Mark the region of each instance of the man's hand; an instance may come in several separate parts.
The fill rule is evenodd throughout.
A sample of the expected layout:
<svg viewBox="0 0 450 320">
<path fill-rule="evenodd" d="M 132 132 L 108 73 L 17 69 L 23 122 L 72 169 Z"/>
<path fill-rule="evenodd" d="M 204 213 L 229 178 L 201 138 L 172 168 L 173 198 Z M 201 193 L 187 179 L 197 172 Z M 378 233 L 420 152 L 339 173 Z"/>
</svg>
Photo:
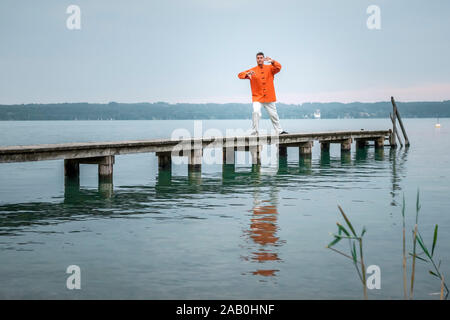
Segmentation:
<svg viewBox="0 0 450 320">
<path fill-rule="evenodd" d="M 252 70 L 252 71 L 247 72 L 246 75 L 247 75 L 250 80 L 251 78 L 251 76 L 256 73 Z"/>
<path fill-rule="evenodd" d="M 272 63 L 275 61 L 273 59 L 269 57 L 265 57 L 264 60 L 265 61 L 269 61 L 267 62 Z"/>
</svg>

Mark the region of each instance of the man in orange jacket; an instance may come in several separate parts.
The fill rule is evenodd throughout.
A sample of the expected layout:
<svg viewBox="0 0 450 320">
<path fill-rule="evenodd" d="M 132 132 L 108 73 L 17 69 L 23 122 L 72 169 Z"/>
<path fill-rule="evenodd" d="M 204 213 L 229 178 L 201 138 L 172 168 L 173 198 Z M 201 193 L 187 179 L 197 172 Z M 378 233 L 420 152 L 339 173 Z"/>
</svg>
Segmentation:
<svg viewBox="0 0 450 320">
<path fill-rule="evenodd" d="M 288 133 L 281 128 L 275 104 L 276 100 L 274 85 L 273 83 L 274 75 L 281 70 L 281 64 L 269 57 L 265 57 L 261 51 L 256 54 L 257 66 L 239 73 L 238 76 L 241 79 L 249 79 L 251 87 L 252 93 L 253 110 L 252 117 L 252 135 L 258 134 L 259 122 L 261 115 L 261 108 L 263 105 L 269 114 L 273 127 L 278 134 L 284 134 Z M 270 65 L 265 65 L 264 61 L 270 62 Z"/>
</svg>

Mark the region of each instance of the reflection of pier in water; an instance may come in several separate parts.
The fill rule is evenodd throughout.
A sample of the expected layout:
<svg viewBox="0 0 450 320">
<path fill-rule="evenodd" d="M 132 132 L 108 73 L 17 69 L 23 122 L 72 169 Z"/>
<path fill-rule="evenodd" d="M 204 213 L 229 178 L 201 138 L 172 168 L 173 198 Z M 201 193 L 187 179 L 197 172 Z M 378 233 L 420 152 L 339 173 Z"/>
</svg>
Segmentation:
<svg viewBox="0 0 450 320">
<path fill-rule="evenodd" d="M 242 194 L 253 192 L 254 187 L 263 186 L 281 189 L 291 183 L 293 176 L 306 176 L 314 175 L 314 179 L 297 186 L 301 188 L 308 188 L 322 177 L 326 178 L 331 175 L 337 179 L 352 174 L 347 170 L 334 170 L 338 168 L 350 168 L 366 173 L 367 163 L 388 161 L 391 168 L 391 183 L 392 206 L 397 205 L 396 198 L 400 189 L 400 181 L 405 174 L 408 148 L 398 150 L 390 149 L 389 156 L 385 157 L 384 150 L 375 148 L 369 153 L 370 147 L 358 148 L 354 153 L 331 157 L 329 152 L 322 151 L 318 159 L 298 158 L 298 165 L 287 161 L 287 157 L 280 156 L 278 166 L 273 174 L 261 173 L 261 165 L 252 165 L 251 170 L 243 168 L 237 171 L 235 165 L 223 164 L 223 171 L 214 175 L 203 175 L 198 171 L 190 171 L 187 176 L 173 176 L 171 170 L 158 170 L 155 185 L 121 186 L 113 191 L 112 181 L 99 180 L 98 190 L 80 188 L 79 179 L 65 179 L 63 202 L 36 202 L 0 205 L 0 234 L 20 232 L 24 228 L 34 225 L 54 224 L 69 220 L 109 217 L 125 217 L 130 214 L 153 213 L 157 214 L 166 209 L 194 207 L 199 194 L 206 197 L 217 197 L 217 194 Z M 254 205 L 252 219 L 267 217 L 266 223 L 275 217 L 274 224 L 278 214 L 276 196 L 273 196 L 268 204 Z M 321 188 L 336 188 L 331 185 L 322 185 Z"/>
</svg>

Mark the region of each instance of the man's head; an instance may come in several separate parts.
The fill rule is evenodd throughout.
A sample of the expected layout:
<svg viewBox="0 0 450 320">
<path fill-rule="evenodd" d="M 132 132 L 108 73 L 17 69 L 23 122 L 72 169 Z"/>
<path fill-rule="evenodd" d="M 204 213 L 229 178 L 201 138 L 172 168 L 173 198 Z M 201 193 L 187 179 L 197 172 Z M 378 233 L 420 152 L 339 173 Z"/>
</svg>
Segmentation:
<svg viewBox="0 0 450 320">
<path fill-rule="evenodd" d="M 264 63 L 264 53 L 262 52 L 258 52 L 256 55 L 257 64 L 259 65 L 263 65 Z"/>
</svg>

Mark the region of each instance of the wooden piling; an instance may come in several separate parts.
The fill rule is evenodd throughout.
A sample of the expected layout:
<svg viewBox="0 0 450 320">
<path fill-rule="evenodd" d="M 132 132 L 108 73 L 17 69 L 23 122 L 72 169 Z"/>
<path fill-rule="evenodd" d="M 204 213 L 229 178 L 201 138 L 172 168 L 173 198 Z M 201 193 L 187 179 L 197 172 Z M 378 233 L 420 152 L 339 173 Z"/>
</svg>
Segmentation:
<svg viewBox="0 0 450 320">
<path fill-rule="evenodd" d="M 103 183 L 110 182 L 112 183 L 113 177 L 113 166 L 115 162 L 115 157 L 113 156 L 106 156 L 101 158 L 104 158 L 98 161 L 98 171 L 99 181 L 102 181 Z"/>
<path fill-rule="evenodd" d="M 397 109 L 396 104 L 392 101 L 394 101 L 392 96 L 391 99 L 391 100 L 393 108 L 393 114 L 392 112 L 393 117 L 392 122 L 393 126 L 392 133 L 390 136 L 390 146 L 396 148 L 397 146 L 396 138 L 398 134 L 397 133 L 396 120 L 397 122 Z"/>
<path fill-rule="evenodd" d="M 312 151 L 313 141 L 308 141 L 299 144 L 299 157 L 304 158 L 308 158 L 312 156 Z"/>
<path fill-rule="evenodd" d="M 222 148 L 223 158 L 223 164 L 225 164 L 230 165 L 235 164 L 235 147 L 231 146 L 233 147 L 228 147 Z"/>
<path fill-rule="evenodd" d="M 234 165 L 236 161 L 237 142 L 235 138 L 236 137 L 226 137 L 222 147 L 222 151 L 223 157 L 222 156 L 223 164 L 229 165 L 227 164 Z"/>
<path fill-rule="evenodd" d="M 355 139 L 355 143 L 356 149 L 362 149 L 360 148 L 364 149 L 368 144 L 366 139 Z"/>
<path fill-rule="evenodd" d="M 406 147 L 410 146 L 410 143 L 403 124 L 400 114 L 396 105 L 396 103 L 393 97 L 391 97 L 391 101 L 395 112 L 394 119 L 395 121 L 395 118 L 398 118 L 399 123 L 405 140 L 405 145 Z"/>
<path fill-rule="evenodd" d="M 329 152 L 330 148 L 330 142 L 328 141 L 320 141 L 321 151 L 322 152 Z"/>
<path fill-rule="evenodd" d="M 392 133 L 390 136 L 390 145 L 395 148 L 397 146 L 396 139 L 397 132 L 396 125 L 396 117 L 397 113 L 396 111 L 396 107 L 395 103 L 392 104 L 393 108 L 393 117 L 392 124 L 393 126 Z M 393 97 L 391 97 L 391 101 L 393 101 Z"/>
<path fill-rule="evenodd" d="M 398 140 L 401 147 L 403 147 L 403 143 L 401 139 L 399 133 L 398 135 L 398 131 L 397 130 L 394 134 L 394 132 L 391 134 L 395 135 L 395 136 Z M 391 113 L 390 114 L 390 118 L 393 124 L 393 126 L 395 121 Z"/>
<path fill-rule="evenodd" d="M 189 151 L 188 160 L 188 170 L 191 171 L 200 171 L 201 169 L 202 157 L 203 153 L 203 149 L 194 149 Z"/>
<path fill-rule="evenodd" d="M 258 145 L 254 146 L 250 146 L 249 149 L 249 150 L 251 154 L 252 161 L 252 165 L 261 165 L 261 157 L 262 145 Z"/>
<path fill-rule="evenodd" d="M 341 152 L 350 152 L 351 150 L 352 139 L 350 137 L 349 139 L 343 140 L 341 143 Z"/>
<path fill-rule="evenodd" d="M 375 140 L 375 148 L 378 149 L 384 149 L 384 143 L 385 137 L 380 137 L 376 139 Z"/>
<path fill-rule="evenodd" d="M 64 159 L 64 173 L 65 177 L 70 178 L 79 178 L 80 168 L 79 163 L 77 159 Z"/>
<path fill-rule="evenodd" d="M 171 170 L 172 159 L 171 152 L 156 152 L 156 156 L 158 157 L 158 169 L 161 170 Z"/>
<path fill-rule="evenodd" d="M 287 157 L 287 147 L 285 146 L 279 145 L 278 147 L 278 151 L 279 157 Z"/>
</svg>

